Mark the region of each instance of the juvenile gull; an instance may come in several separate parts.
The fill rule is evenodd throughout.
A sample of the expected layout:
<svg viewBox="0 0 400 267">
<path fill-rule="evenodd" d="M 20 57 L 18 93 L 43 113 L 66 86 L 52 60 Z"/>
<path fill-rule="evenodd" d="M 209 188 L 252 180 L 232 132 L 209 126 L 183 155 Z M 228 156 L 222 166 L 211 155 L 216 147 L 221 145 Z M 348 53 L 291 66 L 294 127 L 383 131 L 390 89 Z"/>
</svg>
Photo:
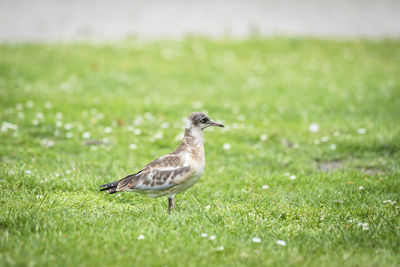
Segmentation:
<svg viewBox="0 0 400 267">
<path fill-rule="evenodd" d="M 147 165 L 137 173 L 129 175 L 118 181 L 106 184 L 100 186 L 102 191 L 108 190 L 109 194 L 126 191 L 131 191 L 145 194 L 151 197 L 157 197 L 166 196 L 168 199 L 168 214 L 175 207 L 174 196 L 192 186 L 202 175 L 205 165 L 205 157 L 203 135 L 203 130 L 210 126 L 224 127 L 224 125 L 213 121 L 203 113 L 199 112 L 195 112 L 191 114 L 187 120 L 184 137 L 182 142 L 176 150 L 155 160 Z"/>
</svg>

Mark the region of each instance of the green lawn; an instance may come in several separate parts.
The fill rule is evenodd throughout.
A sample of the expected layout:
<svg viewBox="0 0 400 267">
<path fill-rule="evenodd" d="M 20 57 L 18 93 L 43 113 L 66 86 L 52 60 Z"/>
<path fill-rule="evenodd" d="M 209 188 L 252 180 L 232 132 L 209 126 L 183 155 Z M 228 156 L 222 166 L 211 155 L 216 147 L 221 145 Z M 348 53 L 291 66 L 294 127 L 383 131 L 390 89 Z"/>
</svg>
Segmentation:
<svg viewBox="0 0 400 267">
<path fill-rule="evenodd" d="M 111 43 L 91 44 L 0 44 L 0 266 L 6 266 L 264 266 L 400 266 L 400 41 L 346 41 L 278 38 L 245 40 L 188 38 L 181 41 L 146 41 L 134 39 Z M 153 199 L 131 193 L 109 195 L 98 191 L 100 184 L 113 181 L 138 170 L 152 160 L 176 148 L 184 127 L 184 119 L 193 111 L 205 111 L 210 117 L 227 127 L 205 130 L 206 168 L 203 176 L 195 186 L 176 197 L 177 208 L 168 216 L 166 198 Z"/>
</svg>

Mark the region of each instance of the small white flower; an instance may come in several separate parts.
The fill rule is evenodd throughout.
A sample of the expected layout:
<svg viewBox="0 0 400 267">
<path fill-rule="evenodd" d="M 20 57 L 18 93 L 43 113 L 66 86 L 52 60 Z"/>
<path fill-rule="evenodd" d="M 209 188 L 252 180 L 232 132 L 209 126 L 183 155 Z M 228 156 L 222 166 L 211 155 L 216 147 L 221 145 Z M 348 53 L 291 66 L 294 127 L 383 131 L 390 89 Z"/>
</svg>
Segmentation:
<svg viewBox="0 0 400 267">
<path fill-rule="evenodd" d="M 359 222 L 358 225 L 360 227 L 362 227 L 362 230 L 369 230 L 369 224 L 367 223 L 363 223 Z"/>
<path fill-rule="evenodd" d="M 36 126 L 39 124 L 39 120 L 37 119 L 33 119 L 32 122 L 33 125 Z"/>
<path fill-rule="evenodd" d="M 23 109 L 23 105 L 21 103 L 17 103 L 16 106 L 17 111 L 18 110 L 22 110 Z"/>
<path fill-rule="evenodd" d="M 331 144 L 330 147 L 331 150 L 336 150 L 337 147 L 336 144 Z"/>
<path fill-rule="evenodd" d="M 220 246 L 215 249 L 218 251 L 223 251 L 224 250 L 224 246 Z"/>
<path fill-rule="evenodd" d="M 85 139 L 91 138 L 89 137 L 91 136 L 89 132 L 83 132 L 82 137 Z"/>
<path fill-rule="evenodd" d="M 137 145 L 135 144 L 129 144 L 129 149 L 134 150 L 138 149 L 137 148 Z"/>
<path fill-rule="evenodd" d="M 291 175 L 289 178 L 289 179 L 294 180 L 296 179 L 296 176 L 295 175 Z"/>
<path fill-rule="evenodd" d="M 146 237 L 142 234 L 141 234 L 136 238 L 139 240 L 144 240 L 145 238 Z"/>
<path fill-rule="evenodd" d="M 196 101 L 192 103 L 192 107 L 195 109 L 199 109 L 202 108 L 203 104 L 203 103 L 199 101 Z"/>
<path fill-rule="evenodd" d="M 55 123 L 56 127 L 60 128 L 61 126 L 62 128 L 62 124 L 63 125 L 61 121 L 56 121 Z"/>
<path fill-rule="evenodd" d="M 231 145 L 229 143 L 225 143 L 223 146 L 223 149 L 226 150 L 230 150 L 231 149 Z"/>
<path fill-rule="evenodd" d="M 286 242 L 282 240 L 277 240 L 276 243 L 281 246 L 286 246 Z"/>
<path fill-rule="evenodd" d="M 360 185 L 359 190 L 364 190 L 364 188 L 365 187 L 361 186 Z"/>
<path fill-rule="evenodd" d="M 208 205 L 205 207 L 205 208 L 207 212 L 210 208 L 210 205 Z"/>
<path fill-rule="evenodd" d="M 72 138 L 73 136 L 74 135 L 70 132 L 67 132 L 66 135 L 67 138 Z"/>
<path fill-rule="evenodd" d="M 163 123 L 159 126 L 163 129 L 167 128 L 171 125 L 167 122 L 165 122 Z"/>
<path fill-rule="evenodd" d="M 61 120 L 63 118 L 63 114 L 61 112 L 57 112 L 55 117 L 57 121 L 58 120 Z"/>
<path fill-rule="evenodd" d="M 260 140 L 263 141 L 267 140 L 268 139 L 268 135 L 267 134 L 263 134 L 260 136 Z"/>
<path fill-rule="evenodd" d="M 36 118 L 39 120 L 43 120 L 44 118 L 44 117 L 43 113 L 39 112 L 37 113 L 36 114 Z"/>
<path fill-rule="evenodd" d="M 41 145 L 45 147 L 51 147 L 55 145 L 55 142 L 52 140 L 47 139 L 43 139 L 41 142 Z"/>
<path fill-rule="evenodd" d="M 386 200 L 382 202 L 385 204 L 388 203 L 393 205 L 397 203 L 398 202 L 390 200 Z"/>
<path fill-rule="evenodd" d="M 332 134 L 336 137 L 340 135 L 340 132 L 339 131 L 336 131 Z"/>
<path fill-rule="evenodd" d="M 26 170 L 25 172 L 26 174 L 30 174 L 33 173 L 29 170 Z"/>
<path fill-rule="evenodd" d="M 135 135 L 140 135 L 141 134 L 141 130 L 139 129 L 134 129 L 133 132 Z"/>
<path fill-rule="evenodd" d="M 269 189 L 269 186 L 268 185 L 264 185 L 263 184 L 262 189 L 267 190 L 265 189 Z"/>
<path fill-rule="evenodd" d="M 112 128 L 110 127 L 106 127 L 104 130 L 105 134 L 106 132 L 107 134 L 112 132 Z"/>
<path fill-rule="evenodd" d="M 70 130 L 72 128 L 72 124 L 71 123 L 67 123 L 64 125 L 64 129 L 66 130 Z"/>
<path fill-rule="evenodd" d="M 216 238 L 216 236 L 215 235 L 211 235 L 209 238 L 209 240 L 215 240 Z"/>
<path fill-rule="evenodd" d="M 320 128 L 318 124 L 316 123 L 311 123 L 309 126 L 309 131 L 312 132 L 318 132 Z"/>
<path fill-rule="evenodd" d="M 201 237 L 206 238 L 208 237 L 208 234 L 207 233 L 203 233 L 202 232 Z"/>
<path fill-rule="evenodd" d="M 18 126 L 12 123 L 8 122 L 3 122 L 1 126 L 1 132 L 6 132 L 10 129 L 11 130 L 18 130 Z"/>
<path fill-rule="evenodd" d="M 261 242 L 261 238 L 257 237 L 253 237 L 252 240 L 252 242 L 256 243 L 260 243 Z"/>
<path fill-rule="evenodd" d="M 241 114 L 236 118 L 240 121 L 244 121 L 246 119 L 245 115 Z"/>
<path fill-rule="evenodd" d="M 30 101 L 27 101 L 26 105 L 28 108 L 32 108 L 34 105 L 33 101 L 29 100 Z"/>
<path fill-rule="evenodd" d="M 176 135 L 174 139 L 175 141 L 179 141 L 183 139 L 184 135 L 183 133 L 180 133 Z"/>
<path fill-rule="evenodd" d="M 366 129 L 364 128 L 359 128 L 357 132 L 359 132 L 357 133 L 361 135 L 366 133 Z"/>
<path fill-rule="evenodd" d="M 47 109 L 51 109 L 52 107 L 52 103 L 50 102 L 46 102 L 45 105 L 46 110 Z"/>
<path fill-rule="evenodd" d="M 18 118 L 20 118 L 20 119 L 24 118 L 24 113 L 22 112 L 18 112 Z"/>
<path fill-rule="evenodd" d="M 329 138 L 328 136 L 324 136 L 321 138 L 321 142 L 326 142 L 330 139 Z"/>
</svg>

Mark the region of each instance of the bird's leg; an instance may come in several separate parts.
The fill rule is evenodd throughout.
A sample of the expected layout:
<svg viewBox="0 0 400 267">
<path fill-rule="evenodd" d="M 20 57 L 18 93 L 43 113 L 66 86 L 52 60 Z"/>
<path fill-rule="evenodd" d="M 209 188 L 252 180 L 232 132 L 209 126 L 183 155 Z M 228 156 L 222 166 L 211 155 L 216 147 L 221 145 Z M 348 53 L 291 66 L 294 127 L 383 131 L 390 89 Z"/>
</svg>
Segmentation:
<svg viewBox="0 0 400 267">
<path fill-rule="evenodd" d="M 171 209 L 175 207 L 174 196 L 173 196 L 169 198 L 168 199 L 168 212 L 170 215 Z"/>
</svg>

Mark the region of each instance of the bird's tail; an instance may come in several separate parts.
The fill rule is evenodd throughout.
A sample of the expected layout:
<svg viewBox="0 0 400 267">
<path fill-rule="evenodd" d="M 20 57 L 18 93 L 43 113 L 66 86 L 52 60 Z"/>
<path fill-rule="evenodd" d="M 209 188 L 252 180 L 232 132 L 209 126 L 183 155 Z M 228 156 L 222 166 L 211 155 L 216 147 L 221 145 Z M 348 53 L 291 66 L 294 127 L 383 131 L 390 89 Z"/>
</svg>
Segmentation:
<svg viewBox="0 0 400 267">
<path fill-rule="evenodd" d="M 104 191 L 108 190 L 109 195 L 110 194 L 117 193 L 117 191 L 116 190 L 118 185 L 120 181 L 115 181 L 117 182 L 114 182 L 106 184 L 100 185 L 101 188 L 100 191 Z"/>
</svg>

